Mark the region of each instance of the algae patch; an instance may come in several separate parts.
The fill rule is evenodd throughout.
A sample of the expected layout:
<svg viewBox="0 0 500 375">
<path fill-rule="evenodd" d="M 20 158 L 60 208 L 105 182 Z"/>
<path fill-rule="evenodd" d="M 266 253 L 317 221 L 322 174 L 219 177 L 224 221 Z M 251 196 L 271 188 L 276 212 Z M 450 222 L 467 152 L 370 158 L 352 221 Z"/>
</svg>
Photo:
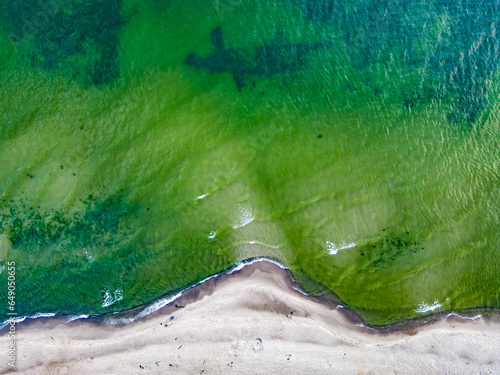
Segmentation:
<svg viewBox="0 0 500 375">
<path fill-rule="evenodd" d="M 107 84 L 115 80 L 119 75 L 119 39 L 118 34 L 123 23 L 120 13 L 122 4 L 120 0 L 103 0 L 88 2 L 73 0 L 8 0 L 1 8 L 3 15 L 3 27 L 10 39 L 17 45 L 28 62 L 35 67 L 40 67 L 47 70 L 57 70 L 70 77 L 74 77 L 77 81 L 86 86 Z"/>
</svg>

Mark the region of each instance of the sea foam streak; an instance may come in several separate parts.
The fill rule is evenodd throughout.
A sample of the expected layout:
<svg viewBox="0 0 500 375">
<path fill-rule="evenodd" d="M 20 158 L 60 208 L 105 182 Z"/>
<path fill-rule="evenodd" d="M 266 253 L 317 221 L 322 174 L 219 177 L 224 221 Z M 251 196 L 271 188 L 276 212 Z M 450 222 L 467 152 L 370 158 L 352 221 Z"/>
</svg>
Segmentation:
<svg viewBox="0 0 500 375">
<path fill-rule="evenodd" d="M 341 250 L 352 248 L 356 246 L 356 243 L 353 242 L 349 243 L 343 241 L 337 246 L 336 244 L 329 241 L 326 241 L 326 245 L 328 254 L 332 255 L 336 255 L 340 249 Z"/>
<path fill-rule="evenodd" d="M 443 306 L 441 305 L 436 299 L 432 305 L 427 304 L 424 302 L 420 303 L 415 311 L 415 312 L 420 313 L 426 313 L 438 309 Z"/>
<path fill-rule="evenodd" d="M 136 315 L 130 318 L 121 318 L 110 316 L 106 316 L 105 320 L 105 324 L 115 324 L 128 323 L 136 320 L 152 313 L 160 309 L 181 297 L 185 291 L 189 290 L 218 276 L 225 273 L 210 275 L 198 283 L 191 286 L 172 296 L 168 296 L 159 300 L 148 306 L 147 306 Z M 263 257 L 255 258 L 249 260 L 244 260 L 237 263 L 227 271 L 225 272 L 228 275 L 240 270 L 246 266 L 259 262 L 266 261 L 276 265 L 283 269 L 288 269 L 286 266 L 272 259 Z M 118 314 L 121 312 L 116 312 L 112 314 Z"/>
<path fill-rule="evenodd" d="M 226 274 L 231 274 L 240 270 L 245 267 L 245 266 L 264 261 L 272 263 L 283 269 L 289 269 L 278 261 L 264 257 L 258 257 L 246 260 L 242 260 L 237 263 L 227 271 L 209 276 L 201 281 L 175 294 L 164 297 L 144 307 L 135 315 L 129 318 L 115 316 L 124 312 L 120 311 L 114 312 L 110 314 L 102 315 L 104 324 L 118 324 L 129 323 L 148 315 L 160 309 L 181 297 L 185 291 L 189 290 L 218 276 Z M 34 319 L 44 317 L 57 317 L 57 313 L 38 313 L 28 316 L 22 316 L 14 318 L 17 324 L 28 319 Z M 76 320 L 99 316 L 100 315 L 69 315 L 66 322 L 70 322 Z M 112 295 L 108 292 L 109 297 L 107 302 L 106 299 L 106 289 L 104 289 L 105 294 L 104 303 L 109 302 L 114 299 L 122 297 L 122 291 L 118 290 Z M 0 324 L 0 330 L 4 327 L 9 324 L 9 319 Z M 305 295 L 308 295 L 300 290 L 301 289 L 293 288 Z"/>
</svg>

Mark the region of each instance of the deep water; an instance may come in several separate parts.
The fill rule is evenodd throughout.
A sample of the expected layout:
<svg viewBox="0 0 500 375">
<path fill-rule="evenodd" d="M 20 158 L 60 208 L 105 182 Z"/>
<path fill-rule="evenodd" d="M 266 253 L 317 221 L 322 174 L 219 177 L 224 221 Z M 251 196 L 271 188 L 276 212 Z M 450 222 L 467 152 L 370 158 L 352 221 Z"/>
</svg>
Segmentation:
<svg viewBox="0 0 500 375">
<path fill-rule="evenodd" d="M 73 314 L 96 314 L 124 310 L 153 300 L 166 293 L 191 285 L 244 259 L 263 255 L 286 264 L 306 292 L 317 295 L 332 292 L 371 324 L 388 324 L 440 311 L 500 307 L 500 171 L 499 71 L 499 1 L 305 0 L 250 1 L 244 0 L 199 1 L 155 0 L 5 0 L 0 7 L 0 308 L 1 320 L 8 319 L 7 262 L 16 262 L 16 312 L 20 315 L 54 312 Z"/>
</svg>

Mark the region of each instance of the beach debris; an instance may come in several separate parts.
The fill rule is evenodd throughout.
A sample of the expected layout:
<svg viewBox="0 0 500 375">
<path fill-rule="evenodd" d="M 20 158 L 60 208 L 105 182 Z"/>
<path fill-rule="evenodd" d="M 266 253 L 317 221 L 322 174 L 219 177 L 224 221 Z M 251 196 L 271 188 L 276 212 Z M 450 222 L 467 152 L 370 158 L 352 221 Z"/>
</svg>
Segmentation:
<svg viewBox="0 0 500 375">
<path fill-rule="evenodd" d="M 287 360 L 291 360 L 290 359 L 292 355 L 291 354 L 288 354 L 287 356 L 286 354 Z"/>
<path fill-rule="evenodd" d="M 261 351 L 263 350 L 263 346 L 262 341 L 260 338 L 256 338 L 253 343 L 253 350 L 256 351 Z"/>
<path fill-rule="evenodd" d="M 174 316 L 171 316 L 170 319 L 171 321 L 174 320 Z"/>
<path fill-rule="evenodd" d="M 286 316 L 288 319 L 292 319 L 292 316 L 289 314 L 288 314 Z"/>
<path fill-rule="evenodd" d="M 177 348 L 179 349 L 184 345 L 181 345 Z"/>
<path fill-rule="evenodd" d="M 186 306 L 182 306 L 175 304 L 175 307 L 178 308 L 183 308 Z"/>
<path fill-rule="evenodd" d="M 156 361 L 155 363 L 159 368 L 159 364 L 158 363 L 162 361 Z"/>
</svg>

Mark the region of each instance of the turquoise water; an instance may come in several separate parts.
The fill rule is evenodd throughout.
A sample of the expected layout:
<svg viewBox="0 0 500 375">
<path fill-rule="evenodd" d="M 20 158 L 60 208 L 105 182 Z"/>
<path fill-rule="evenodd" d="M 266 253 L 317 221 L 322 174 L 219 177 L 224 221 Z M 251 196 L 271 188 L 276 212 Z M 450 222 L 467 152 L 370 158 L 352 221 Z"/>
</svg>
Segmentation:
<svg viewBox="0 0 500 375">
<path fill-rule="evenodd" d="M 500 13 L 497 2 L 377 1 L 159 1 L 8 0 L 1 5 L 0 60 L 0 133 L 1 265 L 16 262 L 16 311 L 21 315 L 48 312 L 83 314 L 121 311 L 147 302 L 223 271 L 242 260 L 257 256 L 272 257 L 288 267 L 306 292 L 317 295 L 331 291 L 372 325 L 387 324 L 435 312 L 500 306 L 500 238 L 498 41 L 495 32 Z M 0 301 L 5 301 L 2 317 L 7 319 L 7 267 L 0 275 Z"/>
</svg>

